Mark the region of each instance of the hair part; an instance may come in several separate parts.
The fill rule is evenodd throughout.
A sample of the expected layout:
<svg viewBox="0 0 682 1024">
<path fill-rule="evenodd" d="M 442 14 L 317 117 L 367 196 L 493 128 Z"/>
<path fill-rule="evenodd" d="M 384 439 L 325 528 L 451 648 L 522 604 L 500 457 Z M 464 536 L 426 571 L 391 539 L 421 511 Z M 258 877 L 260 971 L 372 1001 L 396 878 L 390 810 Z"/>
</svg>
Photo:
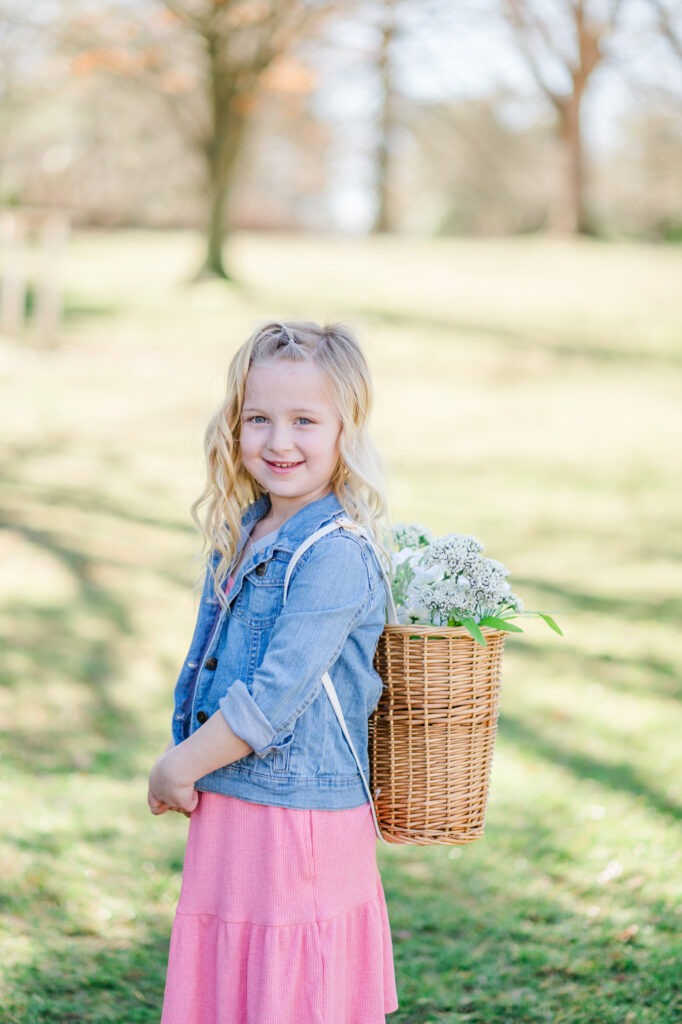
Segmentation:
<svg viewBox="0 0 682 1024">
<path fill-rule="evenodd" d="M 322 372 L 342 425 L 339 437 L 339 458 L 330 482 L 331 489 L 350 518 L 367 529 L 377 546 L 390 579 L 392 542 L 389 522 L 385 472 L 382 460 L 368 432 L 368 421 L 373 403 L 373 391 L 368 364 L 353 331 L 341 322 L 321 326 L 311 321 L 266 322 L 261 323 L 235 353 L 228 367 L 225 396 L 210 418 L 204 434 L 206 481 L 203 490 L 190 507 L 191 515 L 203 538 L 203 546 L 196 558 L 201 558 L 206 570 L 211 566 L 211 554 L 214 549 L 220 553 L 214 572 L 214 594 L 224 608 L 228 602 L 222 587 L 235 563 L 241 536 L 241 516 L 246 507 L 266 492 L 242 465 L 240 444 L 241 419 L 247 373 L 252 365 L 276 361 L 313 361 Z M 203 573 L 196 586 L 202 586 Z"/>
</svg>

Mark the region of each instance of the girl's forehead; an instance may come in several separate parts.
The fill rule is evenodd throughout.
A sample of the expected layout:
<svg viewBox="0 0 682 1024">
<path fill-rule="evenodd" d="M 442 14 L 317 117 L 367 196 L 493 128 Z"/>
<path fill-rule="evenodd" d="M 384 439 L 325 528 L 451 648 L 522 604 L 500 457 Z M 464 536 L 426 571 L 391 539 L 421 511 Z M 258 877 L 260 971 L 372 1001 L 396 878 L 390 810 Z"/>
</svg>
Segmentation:
<svg viewBox="0 0 682 1024">
<path fill-rule="evenodd" d="M 330 404 L 325 378 L 318 366 L 310 360 L 300 362 L 280 361 L 252 364 L 248 371 L 245 383 L 245 392 L 244 405 L 254 399 L 261 401 L 269 400 L 278 404 L 303 397 L 314 398 L 322 404 Z"/>
</svg>

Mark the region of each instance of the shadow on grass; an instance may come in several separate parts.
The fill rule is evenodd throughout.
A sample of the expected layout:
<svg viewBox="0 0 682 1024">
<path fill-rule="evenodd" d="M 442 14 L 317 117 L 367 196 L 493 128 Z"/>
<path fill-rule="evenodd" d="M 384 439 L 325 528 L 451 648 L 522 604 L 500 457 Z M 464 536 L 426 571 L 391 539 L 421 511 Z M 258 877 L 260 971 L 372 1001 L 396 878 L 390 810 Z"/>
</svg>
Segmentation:
<svg viewBox="0 0 682 1024">
<path fill-rule="evenodd" d="M 500 820 L 486 829 L 486 838 L 459 850 L 452 860 L 449 847 L 392 847 L 379 853 L 382 880 L 387 899 L 400 1007 L 387 1020 L 396 1024 L 437 1022 L 496 1024 L 516 1020 L 529 1024 L 551 1024 L 555 1021 L 621 1024 L 632 1007 L 648 1007 L 639 1020 L 649 1024 L 674 1024 L 680 1001 L 674 959 L 670 956 L 676 920 L 673 907 L 667 916 L 641 892 L 625 896 L 628 906 L 636 901 L 640 919 L 658 921 L 656 940 L 624 942 L 618 939 L 619 911 L 586 927 L 584 914 L 571 899 L 584 899 L 584 888 L 562 880 L 565 868 L 575 868 L 558 841 L 556 823 L 539 806 L 525 808 L 521 817 L 518 806 L 499 809 Z M 99 924 L 95 931 L 73 908 L 72 895 L 52 885 L 45 890 L 46 903 L 35 907 L 36 917 L 26 916 L 32 956 L 7 973 L 6 1024 L 76 1024 L 159 1024 L 171 928 L 170 913 L 160 915 L 152 903 L 138 907 L 136 921 L 125 928 L 125 938 L 114 938 Z M 157 860 L 161 875 L 180 870 L 176 854 L 168 847 Z M 110 843 L 95 830 L 83 840 Z M 128 841 L 120 835 L 110 840 L 114 850 Z M 554 894 L 544 885 L 550 875 L 557 883 Z M 115 888 L 115 881 L 103 883 L 108 893 Z"/>
<path fill-rule="evenodd" d="M 68 324 L 85 320 L 109 318 L 117 316 L 121 310 L 121 306 L 110 303 L 92 300 L 88 302 L 78 299 L 67 291 L 62 296 L 61 319 Z M 38 293 L 34 282 L 28 281 L 26 287 L 24 301 L 24 317 L 30 318 L 37 314 L 38 300 Z"/>
<path fill-rule="evenodd" d="M 546 736 L 540 734 L 537 727 L 504 710 L 499 717 L 499 734 L 501 738 L 528 752 L 545 759 L 549 763 L 567 768 L 579 779 L 592 779 L 616 792 L 620 791 L 642 800 L 652 809 L 675 820 L 682 819 L 682 807 L 651 787 L 640 775 L 631 759 L 620 760 L 608 763 L 560 743 L 556 735 Z"/>
<path fill-rule="evenodd" d="M 581 679 L 596 682 L 620 694 L 626 692 L 644 697 L 652 695 L 677 700 L 682 699 L 682 690 L 675 662 L 671 659 L 621 655 L 610 652 L 589 653 L 567 643 L 565 637 L 551 647 L 546 644 L 526 644 L 516 641 L 513 647 L 514 656 L 529 662 L 541 662 L 546 660 L 552 672 L 565 668 L 578 673 Z"/>
<path fill-rule="evenodd" d="M 34 550 L 45 552 L 64 569 L 74 584 L 75 596 L 58 604 L 41 603 L 41 594 L 30 577 L 25 580 L 25 596 L 6 602 L 3 609 L 4 656 L 0 664 L 0 682 L 15 693 L 13 721 L 4 727 L 3 750 L 6 759 L 15 766 L 37 771 L 68 772 L 76 767 L 128 776 L 137 752 L 144 748 L 148 739 L 144 718 L 126 709 L 118 697 L 119 681 L 127 670 L 121 655 L 122 640 L 136 637 L 130 606 L 97 578 L 103 560 L 80 550 L 78 538 L 66 541 L 50 529 L 38 529 L 27 524 L 27 510 L 39 503 L 42 512 L 52 504 L 49 489 L 44 489 L 37 502 L 20 496 L 13 508 L 3 510 L 2 525 L 18 533 Z M 55 441 L 23 451 L 26 458 L 62 450 L 62 443 Z"/>
<path fill-rule="evenodd" d="M 85 539 L 97 541 L 99 528 L 93 518 L 103 514 L 119 521 L 166 531 L 194 531 L 194 527 L 133 511 L 129 505 L 79 489 L 55 488 L 23 480 L 14 467 L 26 467 L 36 460 L 67 454 L 71 439 L 54 436 L 38 443 L 15 445 L 5 456 L 0 475 L 7 499 L 0 511 L 0 526 L 15 532 L 37 552 L 43 551 L 64 569 L 75 585 L 76 596 L 58 604 L 41 601 L 41 594 L 30 574 L 21 581 L 20 596 L 5 602 L 3 610 L 4 656 L 0 664 L 1 684 L 15 689 L 18 701 L 26 688 L 43 689 L 45 694 L 60 681 L 86 695 L 91 706 L 87 724 L 91 732 L 119 744 L 123 734 L 129 751 L 143 735 L 134 716 L 122 710 L 116 698 L 117 682 L 126 669 L 120 654 L 121 639 L 135 637 L 131 603 L 100 581 L 100 567 L 108 564 L 131 568 L 108 557 L 106 539 L 96 545 L 105 555 L 92 555 L 82 549 L 79 535 L 70 533 L 66 541 L 58 529 L 32 527 L 32 510 L 38 511 L 41 521 L 50 520 L 49 511 L 56 508 L 94 514 Z M 21 725 L 21 703 L 17 704 L 17 725 L 6 739 L 22 762 L 36 755 L 39 765 L 56 767 L 59 757 L 57 737 L 70 729 L 68 705 L 57 708 L 43 731 L 36 721 Z M 157 569 L 158 577 L 186 588 L 186 577 Z"/>
<path fill-rule="evenodd" d="M 3 486 L 13 488 L 22 502 L 29 502 L 47 507 L 56 507 L 74 509 L 84 512 L 109 515 L 126 522 L 168 530 L 196 534 L 196 528 L 192 522 L 170 520 L 158 516 L 146 515 L 138 511 L 131 509 L 130 505 L 116 502 L 111 496 L 98 495 L 84 490 L 54 487 L 45 488 L 34 482 L 26 482 L 17 476 L 13 477 L 6 475 L 2 477 Z M 12 523 L 12 528 L 18 528 Z"/>
<path fill-rule="evenodd" d="M 135 751 L 144 746 L 145 735 L 136 718 L 119 703 L 116 696 L 118 679 L 125 670 L 119 651 L 121 637 L 135 635 L 127 609 L 107 589 L 97 584 L 92 575 L 93 560 L 57 541 L 47 532 L 24 528 L 19 531 L 34 545 L 42 546 L 66 566 L 79 585 L 77 599 L 55 606 L 41 606 L 17 601 L 4 605 L 3 614 L 11 622 L 4 640 L 4 655 L 0 672 L 1 685 L 14 690 L 16 716 L 3 736 L 4 757 L 16 766 L 34 771 L 69 772 L 76 766 L 128 775 Z M 105 748 L 95 756 L 87 752 Z"/>
<path fill-rule="evenodd" d="M 644 349 L 624 348 L 589 339 L 584 328 L 563 331 L 554 325 L 533 330 L 517 330 L 496 322 L 468 321 L 458 318 L 419 313 L 402 307 L 389 308 L 359 303 L 345 305 L 338 298 L 336 304 L 340 311 L 345 310 L 347 314 L 358 315 L 402 330 L 427 331 L 432 335 L 431 343 L 434 350 L 440 342 L 451 347 L 455 342 L 469 346 L 473 336 L 477 341 L 516 352 L 543 353 L 563 361 L 572 359 L 587 360 L 606 365 L 664 367 L 677 368 L 682 365 L 682 353 L 674 349 L 663 351 Z M 283 300 L 275 292 L 275 302 L 290 302 L 290 296 Z M 263 296 L 261 291 L 258 297 L 262 303 Z"/>
<path fill-rule="evenodd" d="M 76 932 L 55 936 L 53 944 L 45 943 L 35 961 L 12 971 L 9 978 L 10 992 L 4 1004 L 2 1020 L 8 1024 L 124 1024 L 158 1024 L 162 1007 L 169 938 L 167 928 L 147 922 L 145 936 L 137 942 L 110 945 L 96 935 Z"/>
<path fill-rule="evenodd" d="M 606 616 L 628 622 L 656 622 L 677 627 L 682 617 L 682 598 L 668 597 L 655 601 L 635 600 L 594 593 L 575 587 L 553 584 L 547 580 L 513 575 L 514 589 L 522 591 L 524 587 L 532 587 L 539 593 L 548 595 L 553 599 L 560 599 L 566 602 L 565 611 L 577 610 Z M 560 618 L 562 610 L 556 609 L 557 620 L 561 626 L 570 629 L 570 617 L 563 624 Z"/>
<path fill-rule="evenodd" d="M 576 868 L 556 838 L 556 820 L 542 810 L 524 809 L 523 819 L 516 809 L 505 810 L 506 819 L 486 828 L 486 839 L 456 851 L 457 859 L 450 859 L 447 848 L 404 848 L 385 857 L 381 872 L 392 929 L 401 1010 L 390 1021 L 464 1021 L 488 1024 L 517 1021 L 551 1024 L 554 1020 L 621 1024 L 627 1012 L 647 998 L 653 1011 L 640 1019 L 652 1022 L 675 1020 L 674 1012 L 665 1010 L 660 994 L 665 990 L 674 1003 L 676 987 L 674 960 L 670 955 L 676 924 L 674 907 L 667 911 L 639 894 L 641 919 L 659 921 L 663 934 L 658 949 L 635 948 L 619 940 L 618 915 L 587 926 L 576 899 L 584 898 L 584 890 L 573 892 L 574 881 L 561 881 Z M 550 893 L 547 872 L 565 894 L 561 902 Z"/>
<path fill-rule="evenodd" d="M 78 323 L 96 319 L 113 318 L 121 314 L 121 306 L 103 302 L 86 302 L 72 298 L 67 295 L 62 312 L 63 321 L 70 326 Z"/>
<path fill-rule="evenodd" d="M 403 329 L 410 328 L 447 333 L 449 342 L 458 335 L 463 343 L 469 344 L 472 336 L 481 341 L 503 346 L 512 351 L 542 352 L 559 360 L 578 359 L 612 365 L 679 367 L 682 363 L 682 354 L 674 350 L 669 352 L 620 348 L 587 340 L 583 331 L 570 331 L 562 332 L 555 327 L 541 329 L 537 332 L 513 330 L 496 323 L 489 324 L 414 314 L 408 311 L 381 310 L 374 307 L 360 307 L 357 311 L 363 315 Z"/>
</svg>

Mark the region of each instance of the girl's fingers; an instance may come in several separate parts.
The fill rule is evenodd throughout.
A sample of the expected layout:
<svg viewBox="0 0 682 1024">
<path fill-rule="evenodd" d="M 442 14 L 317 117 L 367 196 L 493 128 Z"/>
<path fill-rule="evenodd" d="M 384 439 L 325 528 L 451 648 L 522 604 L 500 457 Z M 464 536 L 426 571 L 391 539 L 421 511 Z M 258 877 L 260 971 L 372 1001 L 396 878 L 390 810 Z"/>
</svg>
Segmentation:
<svg viewBox="0 0 682 1024">
<path fill-rule="evenodd" d="M 157 815 L 164 813 L 169 809 L 167 804 L 157 799 L 149 789 L 148 794 L 148 804 L 152 813 Z"/>
</svg>

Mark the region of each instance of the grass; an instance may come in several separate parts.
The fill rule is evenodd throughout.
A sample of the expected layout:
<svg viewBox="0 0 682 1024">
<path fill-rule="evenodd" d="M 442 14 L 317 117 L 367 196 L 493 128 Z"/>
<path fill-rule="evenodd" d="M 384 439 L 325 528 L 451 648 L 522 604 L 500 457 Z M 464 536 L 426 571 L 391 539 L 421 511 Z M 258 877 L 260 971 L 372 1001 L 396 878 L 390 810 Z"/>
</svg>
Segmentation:
<svg viewBox="0 0 682 1024">
<path fill-rule="evenodd" d="M 3 832 L 0 841 L 0 1020 L 5 1024 L 158 1022 L 169 937 L 179 887 L 187 820 L 174 814 L 152 819 L 146 807 L 146 772 L 168 739 L 171 692 L 196 616 L 191 559 L 198 547 L 187 508 L 202 486 L 201 437 L 208 414 L 221 395 L 228 358 L 262 316 L 347 320 L 359 331 L 373 369 L 376 397 L 372 429 L 388 465 L 393 520 L 421 520 L 437 531 L 473 532 L 512 572 L 512 584 L 529 606 L 555 613 L 565 637 L 532 619 L 506 643 L 503 694 L 485 837 L 467 847 L 377 847 L 393 934 L 400 1008 L 388 1021 L 460 1024 L 672 1024 L 680 1019 L 680 701 L 679 466 L 682 311 L 678 303 L 681 254 L 673 248 L 527 239 L 483 241 L 306 238 L 242 234 L 231 240 L 230 260 L 239 284 L 184 285 L 198 258 L 199 240 L 187 233 L 76 233 L 68 255 L 64 327 L 51 348 L 7 338 L 0 341 L 3 519 L 0 595 Z"/>
</svg>

